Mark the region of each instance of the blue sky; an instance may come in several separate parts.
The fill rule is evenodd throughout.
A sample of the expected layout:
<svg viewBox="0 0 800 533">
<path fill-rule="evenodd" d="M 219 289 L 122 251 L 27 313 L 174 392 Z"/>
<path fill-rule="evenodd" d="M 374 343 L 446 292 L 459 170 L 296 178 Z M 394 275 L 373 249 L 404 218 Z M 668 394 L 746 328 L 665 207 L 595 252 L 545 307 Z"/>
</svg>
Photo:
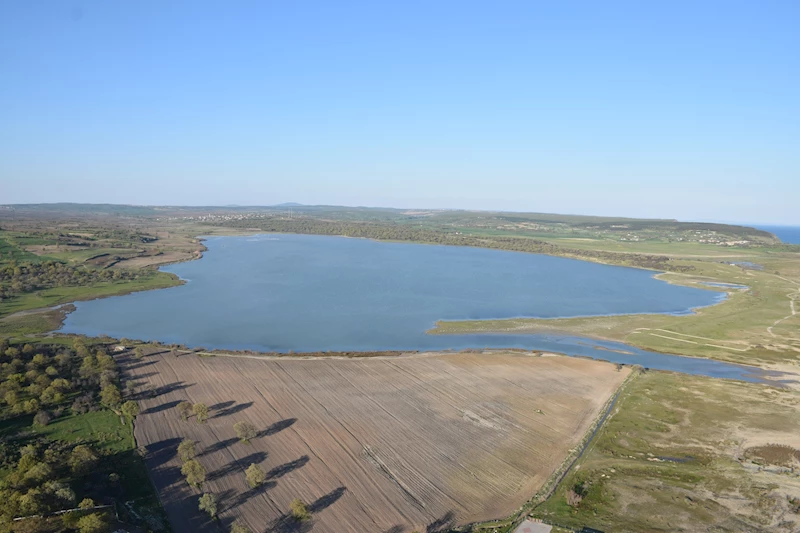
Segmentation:
<svg viewBox="0 0 800 533">
<path fill-rule="evenodd" d="M 67 201 L 194 205 L 300 203 L 413 207 L 474 208 L 800 224 L 800 1 L 544 2 L 476 2 L 136 1 L 4 1 L 0 6 L 0 203 Z"/>
</svg>

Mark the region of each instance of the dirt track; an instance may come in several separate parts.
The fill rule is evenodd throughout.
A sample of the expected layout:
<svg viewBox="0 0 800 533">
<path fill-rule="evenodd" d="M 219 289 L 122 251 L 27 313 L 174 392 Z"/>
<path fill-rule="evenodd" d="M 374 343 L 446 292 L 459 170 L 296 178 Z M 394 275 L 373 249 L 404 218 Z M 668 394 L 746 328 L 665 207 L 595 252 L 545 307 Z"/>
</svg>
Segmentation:
<svg viewBox="0 0 800 533">
<path fill-rule="evenodd" d="M 388 359 L 270 360 L 154 355 L 138 361 L 126 355 L 120 361 L 129 380 L 150 384 L 159 395 L 141 399 L 142 413 L 136 421 L 136 443 L 148 447 L 147 463 L 176 533 L 219 530 L 197 508 L 198 492 L 184 483 L 175 449 L 183 437 L 199 441 L 200 461 L 210 473 L 203 489 L 220 497 L 220 524 L 226 528 L 239 517 L 255 532 L 270 531 L 360 532 L 406 532 L 416 529 L 435 531 L 453 525 L 506 516 L 533 495 L 583 434 L 603 404 L 627 375 L 627 370 L 617 372 L 612 364 L 564 357 L 534 357 L 516 352 L 402 357 Z M 182 400 L 206 403 L 212 410 L 207 424 L 181 421 L 175 406 Z M 307 502 L 314 513 L 314 521 L 298 525 L 286 517 L 290 501 L 298 497 Z M 242 472 L 253 462 L 268 472 L 268 482 L 259 490 L 249 490 Z M 253 423 L 261 432 L 251 444 L 238 443 L 231 425 L 241 419 Z"/>
</svg>

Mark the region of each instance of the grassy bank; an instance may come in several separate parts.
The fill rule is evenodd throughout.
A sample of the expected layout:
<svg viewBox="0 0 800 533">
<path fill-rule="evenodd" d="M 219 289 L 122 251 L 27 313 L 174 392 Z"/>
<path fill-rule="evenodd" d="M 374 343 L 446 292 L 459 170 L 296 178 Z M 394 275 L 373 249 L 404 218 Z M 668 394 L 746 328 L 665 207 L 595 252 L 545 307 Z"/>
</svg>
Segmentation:
<svg viewBox="0 0 800 533">
<path fill-rule="evenodd" d="M 548 319 L 517 319 L 439 322 L 430 334 L 457 334 L 487 332 L 536 333 L 564 333 L 620 341 L 648 350 L 716 359 L 739 363 L 760 365 L 795 363 L 800 360 L 800 316 L 792 316 L 792 301 L 798 300 L 796 310 L 800 312 L 800 273 L 794 257 L 762 255 L 758 257 L 765 270 L 753 270 L 718 262 L 686 261 L 695 267 L 691 274 L 665 273 L 658 277 L 670 283 L 707 288 L 706 282 L 728 283 L 747 286 L 747 290 L 725 289 L 729 294 L 728 300 L 716 305 L 699 309 L 690 315 L 633 315 Z"/>
<path fill-rule="evenodd" d="M 163 288 L 179 285 L 181 281 L 175 275 L 163 272 L 151 271 L 142 271 L 138 279 L 126 281 L 99 283 L 87 286 L 65 287 L 56 287 L 23 294 L 19 296 L 0 303 L 0 316 L 5 316 L 22 311 L 33 309 L 46 308 L 70 302 L 127 294 L 135 292 Z"/>
</svg>

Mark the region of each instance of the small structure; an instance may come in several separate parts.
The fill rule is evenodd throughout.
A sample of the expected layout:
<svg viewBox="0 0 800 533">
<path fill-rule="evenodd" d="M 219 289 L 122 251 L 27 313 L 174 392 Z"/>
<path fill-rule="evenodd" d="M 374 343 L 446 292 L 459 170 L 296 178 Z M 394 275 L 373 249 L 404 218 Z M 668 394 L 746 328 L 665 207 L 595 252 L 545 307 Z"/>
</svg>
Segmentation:
<svg viewBox="0 0 800 533">
<path fill-rule="evenodd" d="M 523 522 L 515 529 L 514 533 L 550 533 L 552 529 L 552 526 L 543 523 L 534 519 L 528 519 Z"/>
<path fill-rule="evenodd" d="M 122 345 L 118 345 L 113 348 L 114 353 L 115 352 L 121 352 L 126 350 L 126 347 Z"/>
</svg>

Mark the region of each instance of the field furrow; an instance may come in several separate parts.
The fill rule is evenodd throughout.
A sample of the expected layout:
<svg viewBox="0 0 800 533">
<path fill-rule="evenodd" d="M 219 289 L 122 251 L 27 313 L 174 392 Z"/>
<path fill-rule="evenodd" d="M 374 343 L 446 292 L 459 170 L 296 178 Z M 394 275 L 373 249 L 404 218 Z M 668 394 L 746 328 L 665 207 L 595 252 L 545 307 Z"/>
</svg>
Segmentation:
<svg viewBox="0 0 800 533">
<path fill-rule="evenodd" d="M 607 363 L 562 357 L 538 357 L 512 352 L 448 353 L 387 358 L 319 359 L 269 359 L 152 354 L 139 361 L 125 355 L 119 359 L 127 381 L 139 383 L 142 412 L 136 422 L 136 442 L 147 449 L 146 461 L 176 533 L 225 529 L 236 519 L 245 522 L 254 532 L 277 531 L 356 532 L 407 531 L 460 524 L 505 516 L 534 494 L 570 450 L 579 441 L 602 406 L 628 374 Z M 198 460 L 209 473 L 201 489 L 191 488 L 181 474 L 177 446 L 185 437 L 198 443 Z M 207 404 L 211 415 L 205 423 L 181 419 L 176 406 L 182 401 Z M 202 492 L 212 492 L 219 498 L 219 522 L 212 522 L 197 508 L 197 500 Z M 298 526 L 287 516 L 292 499 L 301 498 L 313 513 L 312 523 Z M 244 470 L 254 462 L 268 474 L 265 484 L 253 490 L 246 484 Z M 258 428 L 258 437 L 247 444 L 236 439 L 233 423 L 246 420 Z"/>
</svg>

